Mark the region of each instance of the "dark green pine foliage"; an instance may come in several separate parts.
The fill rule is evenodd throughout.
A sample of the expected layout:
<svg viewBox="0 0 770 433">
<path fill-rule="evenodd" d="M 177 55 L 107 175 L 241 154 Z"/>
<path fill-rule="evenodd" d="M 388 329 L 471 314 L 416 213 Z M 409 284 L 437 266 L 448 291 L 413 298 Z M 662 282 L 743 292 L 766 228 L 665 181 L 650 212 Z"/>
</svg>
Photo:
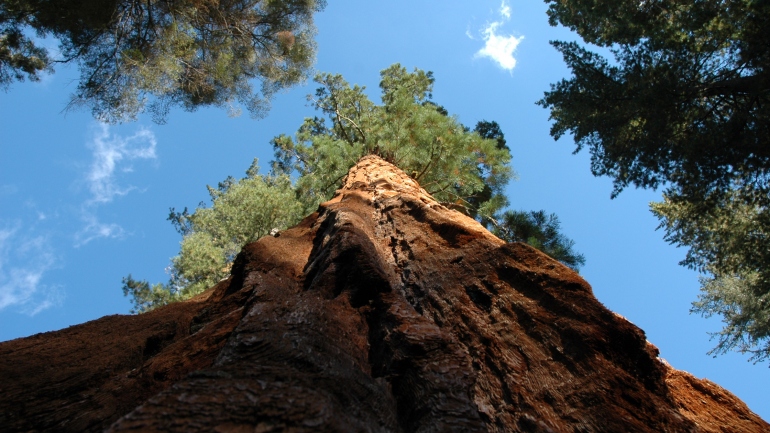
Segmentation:
<svg viewBox="0 0 770 433">
<path fill-rule="evenodd" d="M 592 155 L 592 171 L 597 175 L 607 175 L 615 180 L 615 194 L 628 185 L 643 187 L 669 186 L 671 193 L 698 201 L 710 192 L 730 190 L 747 186 L 767 192 L 770 163 L 770 34 L 770 0 L 641 1 L 631 0 L 548 0 L 550 23 L 564 25 L 578 32 L 586 43 L 606 48 L 615 58 L 608 59 L 575 42 L 553 42 L 572 71 L 572 77 L 556 83 L 539 103 L 550 110 L 553 123 L 551 134 L 556 138 L 568 133 L 574 136 L 577 151 L 587 147 Z"/>
<path fill-rule="evenodd" d="M 648 188 L 664 187 L 663 202 L 651 204 L 669 242 L 690 248 L 682 264 L 704 273 L 700 299 L 693 304 L 693 311 L 706 315 L 721 315 L 724 323 L 714 353 L 736 350 L 752 354 L 753 361 L 770 358 L 770 167 L 770 0 L 706 0 L 697 2 L 680 0 L 547 0 L 551 25 L 561 24 L 577 32 L 588 45 L 571 42 L 553 42 L 572 72 L 572 76 L 553 85 L 539 104 L 551 110 L 552 136 L 573 135 L 577 152 L 586 147 L 590 152 L 592 173 L 612 177 L 615 185 L 614 196 L 629 185 Z M 611 60 L 591 50 L 591 45 L 601 47 L 612 55 Z"/>
<path fill-rule="evenodd" d="M 492 228 L 493 233 L 507 242 L 523 242 L 540 250 L 576 271 L 585 264 L 585 257 L 581 254 L 574 251 L 574 241 L 566 237 L 560 230 L 560 222 L 556 214 L 548 214 L 543 210 L 538 211 L 507 211 L 497 218 L 497 225 Z"/>
<path fill-rule="evenodd" d="M 431 73 L 416 69 L 412 73 L 396 63 L 381 72 L 381 106 L 372 102 L 364 92 L 365 88 L 347 83 L 341 75 L 319 74 L 315 80 L 322 85 L 310 100 L 325 117 L 306 118 L 294 137 L 282 135 L 273 140 L 276 158 L 273 167 L 275 171 L 298 175 L 296 187 L 308 213 L 331 196 L 350 167 L 366 154 L 378 155 L 412 175 L 438 201 L 471 214 L 490 217 L 508 204 L 502 190 L 513 175 L 509 165 L 510 153 L 506 146 L 499 146 L 497 137 L 484 137 L 461 124 L 444 109 L 430 100 L 434 79 Z"/>
<path fill-rule="evenodd" d="M 64 0 L 3 0 L 0 4 L 0 86 L 7 88 L 12 81 L 26 78 L 37 80 L 42 71 L 51 71 L 54 63 L 75 62 L 82 74 L 70 106 L 86 105 L 101 121 L 118 122 L 135 119 L 136 115 L 148 108 L 158 122 L 163 122 L 170 107 L 180 106 L 188 110 L 211 105 L 226 108 L 236 114 L 238 103 L 256 117 L 265 115 L 272 94 L 305 80 L 314 60 L 315 52 L 313 14 L 325 5 L 322 0 Z M 54 59 L 28 36 L 30 31 L 58 39 L 62 58 Z"/>
</svg>

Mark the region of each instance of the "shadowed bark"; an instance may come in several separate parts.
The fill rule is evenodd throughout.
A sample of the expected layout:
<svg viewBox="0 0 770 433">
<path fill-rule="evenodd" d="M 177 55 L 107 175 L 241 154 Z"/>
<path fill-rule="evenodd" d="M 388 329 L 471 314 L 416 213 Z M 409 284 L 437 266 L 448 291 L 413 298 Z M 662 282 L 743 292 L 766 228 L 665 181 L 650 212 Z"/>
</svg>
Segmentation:
<svg viewBox="0 0 770 433">
<path fill-rule="evenodd" d="M 294 228 L 246 246 L 235 261 L 231 277 L 196 298 L 136 316 L 111 316 L 63 330 L 0 343 L 0 423 L 5 431 L 109 431 L 478 432 L 764 432 L 770 427 L 733 395 L 707 380 L 700 380 L 667 365 L 639 328 L 605 308 L 593 295 L 590 287 L 577 273 L 525 244 L 505 244 L 469 217 L 441 206 L 399 169 L 371 155 L 353 167 L 337 195 Z"/>
</svg>

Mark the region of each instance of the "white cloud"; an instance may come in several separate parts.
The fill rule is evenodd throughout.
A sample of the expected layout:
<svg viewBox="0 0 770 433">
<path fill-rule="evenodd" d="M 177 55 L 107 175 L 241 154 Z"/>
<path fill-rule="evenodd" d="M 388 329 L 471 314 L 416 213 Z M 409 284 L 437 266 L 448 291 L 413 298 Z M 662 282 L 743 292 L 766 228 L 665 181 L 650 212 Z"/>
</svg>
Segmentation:
<svg viewBox="0 0 770 433">
<path fill-rule="evenodd" d="M 517 62 L 514 56 L 515 51 L 523 37 L 507 36 L 501 36 L 496 33 L 496 29 L 499 23 L 494 23 L 485 30 L 484 34 L 485 46 L 477 52 L 477 56 L 482 57 L 487 57 L 491 59 L 504 69 L 511 72 L 515 67 Z"/>
<path fill-rule="evenodd" d="M 511 13 L 511 9 L 509 5 L 508 5 L 506 1 L 503 1 L 501 5 L 500 12 L 501 16 L 503 16 L 506 20 L 510 19 Z"/>
<path fill-rule="evenodd" d="M 133 189 L 132 187 L 121 188 L 116 181 L 116 170 L 120 164 L 120 172 L 131 172 L 133 169 L 130 164 L 133 160 L 144 159 L 153 160 L 157 158 L 155 150 L 157 144 L 154 134 L 146 129 L 141 129 L 135 134 L 126 138 L 110 134 L 109 126 L 105 124 L 100 124 L 100 130 L 95 134 L 92 142 L 88 146 L 93 150 L 93 161 L 86 177 L 92 195 L 91 202 L 96 203 L 107 203 L 112 201 L 115 196 L 125 195 Z"/>
<path fill-rule="evenodd" d="M 79 247 L 99 238 L 121 238 L 125 236 L 125 230 L 117 224 L 100 222 L 96 212 L 96 207 L 112 202 L 117 197 L 125 195 L 135 189 L 133 186 L 121 186 L 118 181 L 118 175 L 128 173 L 133 173 L 134 169 L 132 163 L 139 160 L 157 160 L 156 150 L 157 144 L 154 134 L 150 131 L 143 128 L 131 136 L 123 137 L 111 133 L 109 125 L 99 124 L 99 130 L 94 133 L 93 140 L 87 145 L 92 151 L 93 160 L 85 177 L 91 197 L 81 207 L 82 219 L 85 224 L 83 228 L 75 234 L 75 246 Z"/>
<path fill-rule="evenodd" d="M 119 239 L 125 237 L 125 231 L 120 225 L 112 223 L 103 223 L 98 220 L 97 216 L 92 213 L 88 209 L 84 209 L 82 218 L 85 223 L 85 226 L 75 234 L 75 247 L 83 246 L 93 240 L 100 238 L 115 238 Z"/>
<path fill-rule="evenodd" d="M 511 35 L 507 35 L 501 34 L 499 28 L 511 18 L 511 9 L 507 2 L 503 1 L 500 7 L 499 13 L 502 20 L 490 22 L 482 31 L 482 38 L 486 45 L 476 53 L 476 57 L 488 57 L 504 69 L 510 72 L 515 68 L 517 62 L 514 54 L 519 44 L 524 39 L 523 35 L 518 37 Z"/>
<path fill-rule="evenodd" d="M 60 286 L 42 284 L 44 274 L 56 266 L 56 260 L 52 252 L 49 240 L 43 236 L 28 237 L 20 233 L 20 227 L 17 223 L 16 227 L 0 229 L 0 310 L 11 307 L 17 307 L 22 313 L 33 315 L 53 306 L 60 305 L 63 299 L 63 292 Z"/>
</svg>

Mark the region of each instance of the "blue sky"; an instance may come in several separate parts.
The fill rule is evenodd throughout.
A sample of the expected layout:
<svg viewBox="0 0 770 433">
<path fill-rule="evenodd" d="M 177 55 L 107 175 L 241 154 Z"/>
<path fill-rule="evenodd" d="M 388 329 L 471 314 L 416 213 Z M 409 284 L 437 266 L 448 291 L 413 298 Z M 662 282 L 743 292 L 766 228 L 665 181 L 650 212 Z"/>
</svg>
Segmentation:
<svg viewBox="0 0 770 433">
<path fill-rule="evenodd" d="M 317 16 L 318 71 L 340 73 L 350 82 L 364 85 L 377 102 L 379 71 L 394 63 L 435 72 L 434 100 L 471 127 L 481 119 L 499 122 L 513 153 L 513 165 L 520 178 L 506 189 L 513 209 L 554 211 L 560 218 L 564 232 L 588 261 L 581 271 L 599 300 L 646 331 L 649 340 L 661 349 L 661 356 L 677 368 L 718 383 L 745 401 L 753 411 L 770 421 L 770 403 L 765 396 L 770 380 L 768 364 L 750 364 L 745 356 L 733 353 L 713 358 L 705 353 L 714 346 L 707 333 L 720 330 L 720 321 L 689 314 L 690 304 L 698 295 L 697 274 L 678 265 L 686 252 L 665 243 L 647 203 L 659 199 L 659 191 L 627 190 L 611 201 L 611 180 L 590 175 L 588 153 L 573 155 L 574 145 L 570 136 L 555 142 L 549 135 L 548 112 L 534 104 L 550 86 L 570 73 L 548 41 L 575 39 L 566 29 L 549 27 L 543 2 L 517 0 L 364 2 L 349 0 L 330 0 L 326 10 Z M 304 118 L 315 114 L 304 98 L 317 87 L 311 82 L 276 97 L 266 119 L 230 118 L 224 110 L 171 111 L 166 125 L 156 125 L 146 116 L 131 124 L 108 126 L 95 122 L 88 111 L 63 112 L 77 82 L 77 70 L 61 67 L 38 83 L 17 83 L 0 96 L 0 341 L 58 329 L 111 314 L 127 314 L 131 303 L 121 294 L 121 278 L 129 274 L 155 282 L 166 281 L 165 267 L 177 252 L 180 239 L 167 219 L 169 208 L 193 207 L 209 198 L 205 188 L 231 175 L 241 178 L 255 156 L 266 169 L 273 153 L 268 140 L 281 133 L 294 133 Z"/>
</svg>

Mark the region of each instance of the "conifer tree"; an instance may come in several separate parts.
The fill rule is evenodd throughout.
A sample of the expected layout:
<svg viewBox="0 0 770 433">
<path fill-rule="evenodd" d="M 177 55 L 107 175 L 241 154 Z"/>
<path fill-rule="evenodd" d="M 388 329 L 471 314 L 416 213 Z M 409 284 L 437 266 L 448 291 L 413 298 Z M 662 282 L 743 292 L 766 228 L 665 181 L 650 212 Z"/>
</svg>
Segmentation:
<svg viewBox="0 0 770 433">
<path fill-rule="evenodd" d="M 701 292 L 697 301 L 693 303 L 692 311 L 707 317 L 720 315 L 724 324 L 723 329 L 713 335 L 718 341 L 717 346 L 709 353 L 720 354 L 732 350 L 750 354 L 753 361 L 761 361 L 770 358 L 770 229 L 770 210 L 767 206 L 745 201 L 745 195 L 739 193 L 713 194 L 707 203 L 697 203 L 664 195 L 664 201 L 650 204 L 652 211 L 660 220 L 668 241 L 675 244 L 688 246 L 689 250 L 682 264 L 705 274 L 700 278 Z"/>
<path fill-rule="evenodd" d="M 666 233 L 667 241 L 690 248 L 682 264 L 703 272 L 701 299 L 693 304 L 694 312 L 722 315 L 725 325 L 714 353 L 732 349 L 752 353 L 754 361 L 770 357 L 770 210 L 770 22 L 770 0 L 639 1 L 635 0 L 546 0 L 551 25 L 561 24 L 579 33 L 585 43 L 554 41 L 573 75 L 553 85 L 539 104 L 549 109 L 554 123 L 550 132 L 555 138 L 572 133 L 578 151 L 586 147 L 591 153 L 591 172 L 613 178 L 615 186 L 613 196 L 629 185 L 648 188 L 665 187 L 663 202 L 651 204 Z M 592 49 L 592 45 L 605 48 L 613 60 Z"/>
</svg>

